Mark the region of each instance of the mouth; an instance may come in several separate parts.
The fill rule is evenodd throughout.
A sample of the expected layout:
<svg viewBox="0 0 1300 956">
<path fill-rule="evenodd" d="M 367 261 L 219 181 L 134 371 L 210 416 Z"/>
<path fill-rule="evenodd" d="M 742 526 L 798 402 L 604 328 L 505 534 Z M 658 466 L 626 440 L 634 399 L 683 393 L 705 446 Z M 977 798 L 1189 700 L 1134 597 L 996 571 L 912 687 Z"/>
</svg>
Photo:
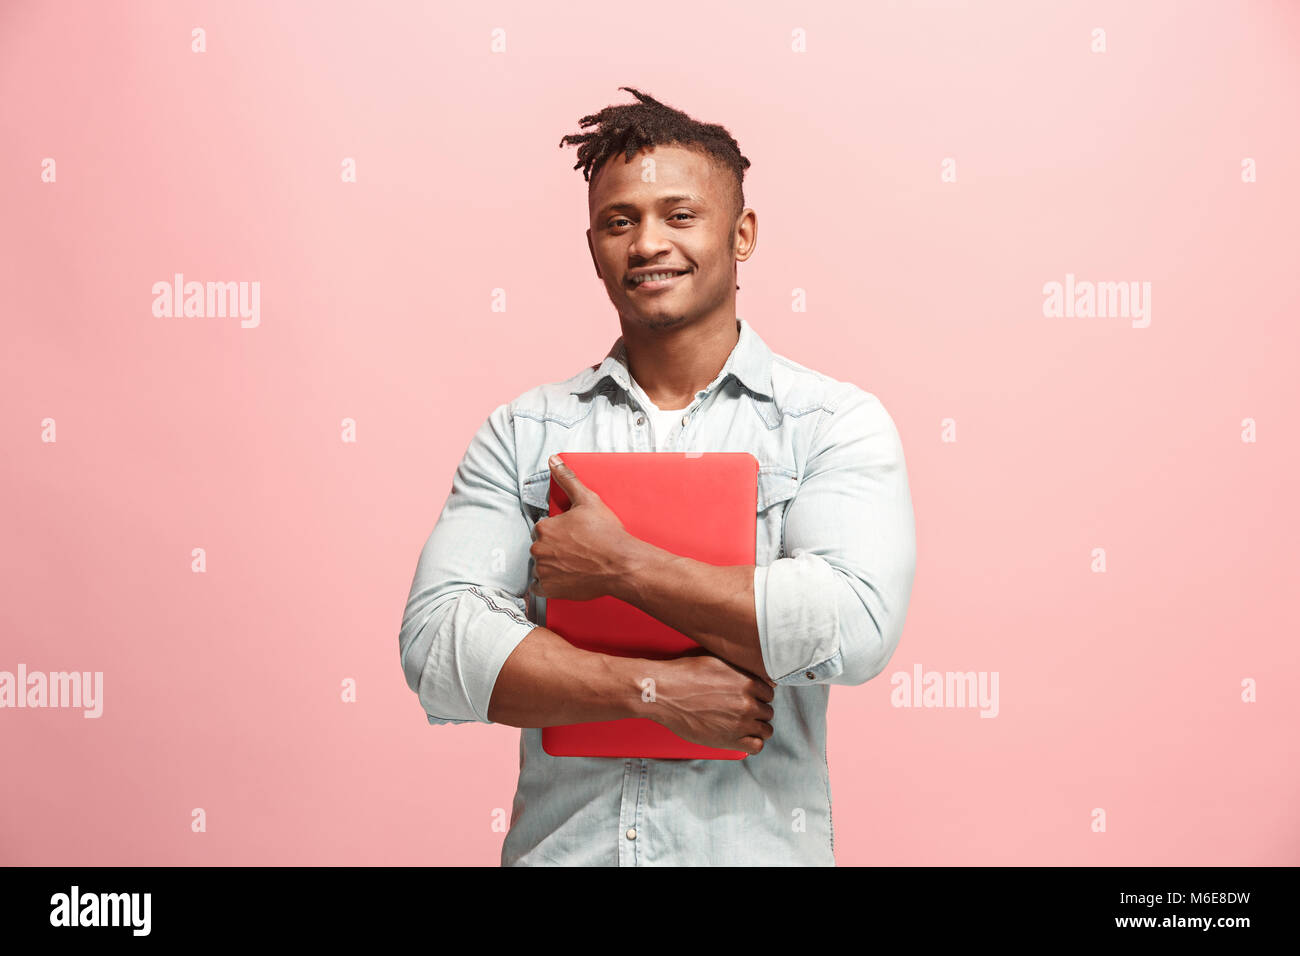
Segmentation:
<svg viewBox="0 0 1300 956">
<path fill-rule="evenodd" d="M 675 285 L 686 276 L 690 274 L 690 270 L 666 270 L 661 273 L 651 273 L 649 278 L 634 277 L 627 280 L 627 285 L 632 291 L 641 292 L 652 292 L 670 288 Z"/>
</svg>

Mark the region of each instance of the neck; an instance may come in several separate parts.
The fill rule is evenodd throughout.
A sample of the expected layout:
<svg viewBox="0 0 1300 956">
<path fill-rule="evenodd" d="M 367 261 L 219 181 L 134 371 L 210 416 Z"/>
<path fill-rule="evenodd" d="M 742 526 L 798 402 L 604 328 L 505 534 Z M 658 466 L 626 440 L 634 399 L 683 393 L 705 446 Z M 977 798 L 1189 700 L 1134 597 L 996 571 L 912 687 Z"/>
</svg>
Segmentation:
<svg viewBox="0 0 1300 956">
<path fill-rule="evenodd" d="M 699 320 L 690 324 L 667 329 L 654 329 L 620 320 L 629 370 L 633 378 L 655 405 L 662 409 L 679 409 L 688 406 L 699 392 L 715 379 L 738 342 L 740 326 L 733 313 Z"/>
</svg>

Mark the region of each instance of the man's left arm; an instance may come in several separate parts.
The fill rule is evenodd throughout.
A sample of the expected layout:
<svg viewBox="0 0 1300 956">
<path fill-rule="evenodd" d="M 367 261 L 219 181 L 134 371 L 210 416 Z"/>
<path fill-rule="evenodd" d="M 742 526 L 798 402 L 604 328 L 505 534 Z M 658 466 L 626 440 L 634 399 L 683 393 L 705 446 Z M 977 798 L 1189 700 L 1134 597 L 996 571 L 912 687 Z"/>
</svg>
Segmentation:
<svg viewBox="0 0 1300 956">
<path fill-rule="evenodd" d="M 914 518 L 902 446 L 894 422 L 876 396 L 847 384 L 832 409 L 822 412 L 802 480 L 786 512 L 783 535 L 785 556 L 765 566 L 717 566 L 676 555 L 633 538 L 625 552 L 626 569 L 609 591 L 693 639 L 709 651 L 754 674 L 780 684 L 862 683 L 884 670 L 900 639 L 911 591 L 916 561 Z"/>
</svg>

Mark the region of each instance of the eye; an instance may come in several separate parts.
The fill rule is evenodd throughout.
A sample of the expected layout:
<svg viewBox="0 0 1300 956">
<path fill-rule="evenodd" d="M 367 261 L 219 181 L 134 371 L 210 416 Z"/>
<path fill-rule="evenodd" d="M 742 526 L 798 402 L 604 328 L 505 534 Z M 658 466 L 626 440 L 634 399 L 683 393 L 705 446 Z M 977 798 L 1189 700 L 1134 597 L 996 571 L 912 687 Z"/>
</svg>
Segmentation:
<svg viewBox="0 0 1300 956">
<path fill-rule="evenodd" d="M 692 214 L 684 212 L 679 212 L 674 214 L 669 219 L 675 218 L 678 216 L 685 216 L 689 218 L 696 218 Z"/>
<path fill-rule="evenodd" d="M 617 218 L 610 220 L 608 224 L 611 227 L 615 227 L 617 223 L 622 222 L 631 222 L 624 217 L 617 217 Z"/>
</svg>

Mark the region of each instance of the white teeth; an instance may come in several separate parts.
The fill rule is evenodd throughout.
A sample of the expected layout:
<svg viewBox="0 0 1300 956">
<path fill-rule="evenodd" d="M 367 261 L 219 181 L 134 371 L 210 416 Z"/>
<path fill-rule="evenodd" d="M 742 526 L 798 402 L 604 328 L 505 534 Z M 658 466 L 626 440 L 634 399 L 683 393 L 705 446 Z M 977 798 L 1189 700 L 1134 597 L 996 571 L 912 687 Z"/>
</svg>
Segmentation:
<svg viewBox="0 0 1300 956">
<path fill-rule="evenodd" d="M 685 273 L 671 272 L 657 273 L 633 277 L 633 283 L 638 285 L 646 281 L 659 281 L 677 276 Z"/>
</svg>

